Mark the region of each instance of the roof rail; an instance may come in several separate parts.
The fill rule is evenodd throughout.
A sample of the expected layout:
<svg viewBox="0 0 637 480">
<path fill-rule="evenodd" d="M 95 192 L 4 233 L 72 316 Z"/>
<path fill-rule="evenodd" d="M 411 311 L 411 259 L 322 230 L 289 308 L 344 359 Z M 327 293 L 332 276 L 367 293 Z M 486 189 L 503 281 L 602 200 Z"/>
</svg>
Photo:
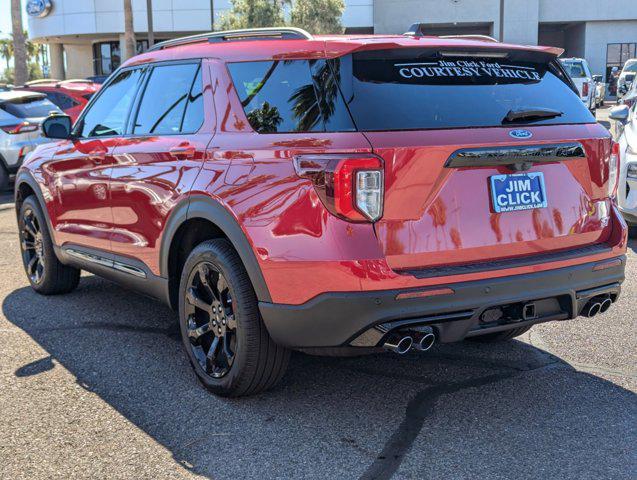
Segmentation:
<svg viewBox="0 0 637 480">
<path fill-rule="evenodd" d="M 28 86 L 41 84 L 44 83 L 51 83 L 60 82 L 60 80 L 56 79 L 42 78 L 44 79 L 39 79 L 26 82 L 23 86 Z"/>
<path fill-rule="evenodd" d="M 287 40 L 292 39 L 305 39 L 309 40 L 313 38 L 308 32 L 302 29 L 291 27 L 270 27 L 266 28 L 261 28 L 245 29 L 211 32 L 184 37 L 169 40 L 157 43 L 147 51 L 155 51 L 177 46 L 195 43 L 206 42 L 213 43 L 236 40 L 275 39 Z"/>
<path fill-rule="evenodd" d="M 468 34 L 464 35 L 451 35 L 439 36 L 439 38 L 452 39 L 463 39 L 470 40 L 485 41 L 495 43 L 499 43 L 497 39 L 487 35 L 473 34 Z"/>
</svg>

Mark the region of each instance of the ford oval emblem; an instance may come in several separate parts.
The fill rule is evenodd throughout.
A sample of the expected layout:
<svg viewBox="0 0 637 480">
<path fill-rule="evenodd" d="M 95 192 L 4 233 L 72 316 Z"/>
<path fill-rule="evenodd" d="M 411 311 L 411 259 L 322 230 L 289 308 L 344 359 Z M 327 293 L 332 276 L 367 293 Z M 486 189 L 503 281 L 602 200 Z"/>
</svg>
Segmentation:
<svg viewBox="0 0 637 480">
<path fill-rule="evenodd" d="M 53 6 L 51 0 L 28 0 L 26 4 L 26 10 L 28 15 L 33 17 L 37 17 L 41 18 L 47 16 L 50 12 Z"/>
<path fill-rule="evenodd" d="M 530 131 L 522 129 L 515 129 L 517 130 L 513 130 L 509 131 L 509 135 L 514 138 L 519 139 L 526 139 L 531 138 L 533 134 Z"/>
</svg>

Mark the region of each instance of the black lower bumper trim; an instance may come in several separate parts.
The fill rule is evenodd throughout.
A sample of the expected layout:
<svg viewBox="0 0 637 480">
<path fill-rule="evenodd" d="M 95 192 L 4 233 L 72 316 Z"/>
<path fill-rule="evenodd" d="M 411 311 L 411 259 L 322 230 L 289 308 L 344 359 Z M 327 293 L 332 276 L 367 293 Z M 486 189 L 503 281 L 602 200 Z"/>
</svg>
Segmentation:
<svg viewBox="0 0 637 480">
<path fill-rule="evenodd" d="M 426 324 L 435 326 L 440 342 L 459 341 L 466 337 L 546 321 L 576 318 L 585 304 L 593 295 L 610 294 L 615 301 L 620 292 L 620 284 L 624 281 L 625 256 L 621 256 L 621 263 L 601 270 L 593 270 L 594 266 L 603 262 L 588 263 L 554 270 L 506 277 L 441 285 L 435 288 L 449 286 L 455 293 L 421 298 L 396 299 L 401 290 L 323 294 L 301 305 L 290 305 L 259 302 L 260 310 L 266 326 L 274 341 L 282 345 L 295 348 L 351 346 L 376 346 L 388 330 L 407 326 Z M 481 314 L 491 308 L 500 306 L 512 309 L 529 302 L 536 302 L 540 311 L 536 318 L 519 321 L 513 318 L 508 324 L 486 325 L 481 323 Z"/>
</svg>

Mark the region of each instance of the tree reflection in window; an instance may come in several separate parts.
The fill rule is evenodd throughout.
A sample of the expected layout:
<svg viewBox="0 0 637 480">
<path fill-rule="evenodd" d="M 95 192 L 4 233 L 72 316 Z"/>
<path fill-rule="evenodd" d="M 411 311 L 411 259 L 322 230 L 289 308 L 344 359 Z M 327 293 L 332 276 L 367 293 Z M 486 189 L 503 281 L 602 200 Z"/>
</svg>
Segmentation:
<svg viewBox="0 0 637 480">
<path fill-rule="evenodd" d="M 354 130 L 350 117 L 338 92 L 338 82 L 331 74 L 331 70 L 325 60 L 284 60 L 267 62 L 246 62 L 229 64 L 229 69 L 242 105 L 252 128 L 259 133 L 305 132 L 318 131 L 326 131 L 328 126 L 332 129 L 336 124 L 338 130 Z M 344 115 L 346 120 L 334 122 L 335 117 Z"/>
<path fill-rule="evenodd" d="M 283 120 L 276 106 L 271 106 L 266 100 L 260 108 L 254 109 L 247 114 L 248 120 L 254 130 L 260 133 L 273 133 L 277 132 L 278 126 Z"/>
</svg>

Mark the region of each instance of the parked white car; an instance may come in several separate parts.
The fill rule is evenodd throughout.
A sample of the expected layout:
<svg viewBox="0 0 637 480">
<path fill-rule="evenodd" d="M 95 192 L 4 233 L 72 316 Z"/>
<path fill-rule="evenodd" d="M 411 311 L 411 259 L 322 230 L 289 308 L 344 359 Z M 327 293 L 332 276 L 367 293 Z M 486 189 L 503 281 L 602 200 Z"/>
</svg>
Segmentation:
<svg viewBox="0 0 637 480">
<path fill-rule="evenodd" d="M 13 90 L 11 91 L 0 92 L 0 190 L 5 189 L 8 185 L 10 175 L 16 173 L 26 155 L 34 149 L 38 144 L 50 141 L 42 136 L 40 126 L 42 120 L 52 113 L 63 113 L 58 107 L 49 101 L 44 93 Z"/>
<path fill-rule="evenodd" d="M 577 88 L 583 103 L 588 107 L 591 112 L 594 112 L 596 108 L 596 92 L 595 83 L 588 64 L 586 60 L 581 58 L 563 58 L 561 61 L 565 69 L 573 81 Z"/>
<path fill-rule="evenodd" d="M 604 105 L 607 89 L 606 83 L 603 82 L 603 75 L 593 75 L 593 79 L 595 83 L 595 103 L 596 107 L 600 107 Z"/>
<path fill-rule="evenodd" d="M 634 82 L 637 74 L 637 58 L 633 58 L 626 61 L 618 79 L 618 92 L 622 95 L 629 90 L 631 86 Z"/>
<path fill-rule="evenodd" d="M 610 110 L 610 118 L 617 121 L 619 127 L 618 148 L 620 163 L 617 197 L 618 206 L 630 228 L 631 236 L 635 236 L 637 232 L 637 102 L 633 102 L 630 107 L 625 104 L 614 107 Z"/>
</svg>

